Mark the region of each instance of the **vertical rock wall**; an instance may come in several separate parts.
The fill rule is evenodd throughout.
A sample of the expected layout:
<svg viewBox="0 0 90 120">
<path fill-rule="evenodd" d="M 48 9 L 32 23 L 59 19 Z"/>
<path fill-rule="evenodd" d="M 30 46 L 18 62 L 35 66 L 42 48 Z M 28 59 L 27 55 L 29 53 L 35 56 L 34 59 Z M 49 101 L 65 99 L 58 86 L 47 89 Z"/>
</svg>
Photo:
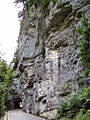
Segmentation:
<svg viewBox="0 0 90 120">
<path fill-rule="evenodd" d="M 83 13 L 84 11 L 88 18 L 88 16 L 90 12 L 90 4 L 89 0 L 58 0 L 54 5 L 52 1 L 47 9 L 48 9 L 48 13 L 44 18 L 40 11 L 40 8 L 35 9 L 35 6 L 33 6 L 29 9 L 30 10 L 25 12 L 21 25 L 21 28 L 19 37 L 18 52 L 18 57 L 19 61 L 17 69 L 15 72 L 15 76 L 14 85 L 16 85 L 15 90 L 21 97 L 23 106 L 23 110 L 29 113 L 38 114 L 39 114 L 46 117 L 50 119 L 54 119 L 57 111 L 56 109 L 58 108 L 61 101 L 65 100 L 65 99 L 69 93 L 70 94 L 76 89 L 78 89 L 76 75 L 80 73 L 81 77 L 82 75 L 82 70 L 79 65 L 79 60 L 77 56 L 78 49 L 77 44 L 79 42 L 80 38 L 76 33 L 76 28 L 80 23 L 80 19 L 82 11 Z"/>
</svg>

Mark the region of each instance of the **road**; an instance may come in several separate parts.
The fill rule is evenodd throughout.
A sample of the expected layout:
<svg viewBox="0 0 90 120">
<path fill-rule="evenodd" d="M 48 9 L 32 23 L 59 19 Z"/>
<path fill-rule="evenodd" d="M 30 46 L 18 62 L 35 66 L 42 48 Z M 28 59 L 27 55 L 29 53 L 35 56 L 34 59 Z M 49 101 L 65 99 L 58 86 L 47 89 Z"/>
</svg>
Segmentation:
<svg viewBox="0 0 90 120">
<path fill-rule="evenodd" d="M 8 112 L 8 120 L 46 120 L 42 118 L 40 118 L 39 117 L 29 114 L 28 114 L 20 110 L 12 110 Z"/>
</svg>

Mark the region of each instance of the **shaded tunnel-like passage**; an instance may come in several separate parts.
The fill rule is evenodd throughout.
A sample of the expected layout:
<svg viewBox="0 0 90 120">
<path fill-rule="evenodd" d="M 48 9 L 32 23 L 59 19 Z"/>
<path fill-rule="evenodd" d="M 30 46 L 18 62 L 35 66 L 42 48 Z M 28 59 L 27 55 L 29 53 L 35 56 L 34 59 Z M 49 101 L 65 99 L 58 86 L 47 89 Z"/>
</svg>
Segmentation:
<svg viewBox="0 0 90 120">
<path fill-rule="evenodd" d="M 14 108 L 17 109 L 21 109 L 22 107 L 22 101 L 19 97 L 18 99 L 15 99 L 14 104 L 15 105 Z"/>
<path fill-rule="evenodd" d="M 7 108 L 7 110 L 18 109 L 22 109 L 22 101 L 20 97 L 18 96 L 14 96 L 16 97 L 9 97 L 9 98 L 6 104 Z"/>
</svg>

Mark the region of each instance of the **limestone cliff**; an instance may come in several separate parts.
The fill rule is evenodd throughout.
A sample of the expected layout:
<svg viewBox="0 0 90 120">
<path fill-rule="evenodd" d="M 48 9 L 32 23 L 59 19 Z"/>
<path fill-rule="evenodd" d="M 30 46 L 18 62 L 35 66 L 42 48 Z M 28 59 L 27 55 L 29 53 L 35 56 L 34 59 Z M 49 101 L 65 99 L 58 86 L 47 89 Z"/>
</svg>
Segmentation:
<svg viewBox="0 0 90 120">
<path fill-rule="evenodd" d="M 23 106 L 23 110 L 29 113 L 38 114 L 50 119 L 55 119 L 55 117 L 57 110 L 56 110 L 59 106 L 61 101 L 65 100 L 68 94 L 72 93 L 75 89 L 78 89 L 76 76 L 78 75 L 82 76 L 82 69 L 79 64 L 80 63 L 78 57 L 77 58 L 77 53 L 79 50 L 77 46 L 78 42 L 80 41 L 80 37 L 76 34 L 76 27 L 80 25 L 80 20 L 82 12 L 84 12 L 88 18 L 90 14 L 90 1 L 88 0 L 58 0 L 55 4 L 51 1 L 47 9 L 47 13 L 46 15 L 42 15 L 42 14 L 39 7 L 35 9 L 35 5 L 31 6 L 29 10 L 25 12 L 22 20 L 19 38 L 18 51 L 18 66 L 14 74 L 15 74 L 15 78 L 14 82 L 15 88 L 15 92 L 21 97 Z"/>
</svg>

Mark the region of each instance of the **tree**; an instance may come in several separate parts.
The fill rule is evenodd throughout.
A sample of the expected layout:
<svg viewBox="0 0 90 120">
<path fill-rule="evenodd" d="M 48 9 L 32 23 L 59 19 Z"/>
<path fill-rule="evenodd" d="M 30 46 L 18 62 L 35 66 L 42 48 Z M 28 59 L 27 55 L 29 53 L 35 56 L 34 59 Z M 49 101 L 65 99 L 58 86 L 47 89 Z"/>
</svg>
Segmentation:
<svg viewBox="0 0 90 120">
<path fill-rule="evenodd" d="M 3 115 L 4 115 L 6 107 L 7 107 L 6 104 L 8 93 L 8 89 L 11 85 L 13 80 L 12 68 L 11 70 L 10 66 L 8 66 L 4 60 L 0 59 L 0 116 Z"/>
</svg>

